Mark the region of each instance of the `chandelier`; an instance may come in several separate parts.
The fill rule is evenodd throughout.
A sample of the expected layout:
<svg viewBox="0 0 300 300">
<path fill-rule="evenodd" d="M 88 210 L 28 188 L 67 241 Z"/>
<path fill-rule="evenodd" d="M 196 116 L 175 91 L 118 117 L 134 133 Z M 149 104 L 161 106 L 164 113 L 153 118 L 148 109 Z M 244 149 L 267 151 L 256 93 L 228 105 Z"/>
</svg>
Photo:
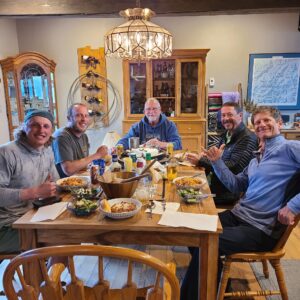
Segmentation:
<svg viewBox="0 0 300 300">
<path fill-rule="evenodd" d="M 122 17 L 127 18 L 127 22 L 112 29 L 105 36 L 105 55 L 109 57 L 140 60 L 162 58 L 171 56 L 172 52 L 172 36 L 170 32 L 163 28 L 149 21 L 151 17 L 155 16 L 155 13 L 151 10 L 147 8 L 143 9 L 139 7 L 128 9 L 119 12 Z M 137 1 L 137 6 L 139 6 L 139 1 Z"/>
</svg>

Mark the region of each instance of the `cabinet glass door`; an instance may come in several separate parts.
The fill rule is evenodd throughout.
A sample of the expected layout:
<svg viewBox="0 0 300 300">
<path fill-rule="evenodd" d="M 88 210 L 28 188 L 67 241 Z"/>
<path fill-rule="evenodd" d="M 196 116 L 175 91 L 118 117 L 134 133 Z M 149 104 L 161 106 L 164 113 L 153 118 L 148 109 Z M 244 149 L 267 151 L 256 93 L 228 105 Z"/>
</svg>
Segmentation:
<svg viewBox="0 0 300 300">
<path fill-rule="evenodd" d="M 161 109 L 164 114 L 169 117 L 175 117 L 175 105 L 176 107 L 175 98 L 175 84 L 176 86 L 175 77 L 175 59 L 167 59 L 165 60 L 153 60 L 152 65 L 152 77 L 153 87 L 152 85 L 153 97 L 158 99 L 161 105 Z"/>
<path fill-rule="evenodd" d="M 142 62 L 139 62 L 135 63 L 129 63 L 129 69 L 130 75 L 129 73 L 130 83 L 129 81 L 130 89 L 130 114 L 134 115 L 137 114 L 143 114 L 144 108 L 144 104 L 147 98 L 147 80 L 146 63 Z"/>
<path fill-rule="evenodd" d="M 199 81 L 199 61 L 181 61 L 180 64 L 180 114 L 197 114 L 198 110 L 198 99 L 199 95 L 198 91 Z"/>
<path fill-rule="evenodd" d="M 31 108 L 40 109 L 50 110 L 50 105 L 48 89 L 48 80 L 46 72 L 39 65 L 35 64 L 28 64 L 24 66 L 20 74 L 20 81 L 21 101 L 24 111 Z"/>
<path fill-rule="evenodd" d="M 18 105 L 16 92 L 16 88 L 15 84 L 14 75 L 12 71 L 8 72 L 7 73 L 7 77 L 8 93 L 10 110 L 11 116 L 10 115 L 11 120 L 11 124 L 13 127 L 14 128 L 18 127 L 20 123 L 18 109 Z"/>
</svg>

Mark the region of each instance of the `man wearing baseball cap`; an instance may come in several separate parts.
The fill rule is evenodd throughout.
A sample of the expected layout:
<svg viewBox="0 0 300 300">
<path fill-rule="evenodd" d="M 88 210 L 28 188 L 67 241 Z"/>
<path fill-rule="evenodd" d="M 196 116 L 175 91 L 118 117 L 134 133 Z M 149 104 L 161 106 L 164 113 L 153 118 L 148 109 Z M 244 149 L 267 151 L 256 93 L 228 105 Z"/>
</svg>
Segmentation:
<svg viewBox="0 0 300 300">
<path fill-rule="evenodd" d="M 51 142 L 53 129 L 53 116 L 49 111 L 31 109 L 25 114 L 24 122 L 15 132 L 15 140 L 6 144 L 0 146 L 0 191 L 1 195 L 0 206 L 0 253 L 18 252 L 19 248 L 19 240 L 18 231 L 11 227 L 12 223 L 32 208 L 32 200 L 37 200 L 42 201 L 46 198 L 51 197 L 56 195 L 56 187 L 55 182 L 59 177 L 55 167 L 54 158 L 51 146 Z"/>
</svg>

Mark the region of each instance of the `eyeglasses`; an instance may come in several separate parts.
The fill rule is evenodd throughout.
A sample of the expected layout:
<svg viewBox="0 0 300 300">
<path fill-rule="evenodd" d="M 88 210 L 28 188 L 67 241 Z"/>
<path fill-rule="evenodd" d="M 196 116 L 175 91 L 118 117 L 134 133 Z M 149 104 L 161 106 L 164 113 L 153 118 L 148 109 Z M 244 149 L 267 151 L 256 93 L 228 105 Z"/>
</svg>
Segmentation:
<svg viewBox="0 0 300 300">
<path fill-rule="evenodd" d="M 161 109 L 158 107 L 154 107 L 152 108 L 147 108 L 144 110 L 148 112 L 153 111 L 157 111 Z"/>
</svg>

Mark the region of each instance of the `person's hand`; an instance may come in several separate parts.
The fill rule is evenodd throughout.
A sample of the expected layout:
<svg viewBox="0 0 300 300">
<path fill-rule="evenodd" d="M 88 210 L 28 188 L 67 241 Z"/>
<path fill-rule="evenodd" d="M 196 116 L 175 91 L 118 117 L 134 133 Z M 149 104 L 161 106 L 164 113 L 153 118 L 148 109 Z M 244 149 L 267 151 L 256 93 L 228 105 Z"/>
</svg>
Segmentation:
<svg viewBox="0 0 300 300">
<path fill-rule="evenodd" d="M 161 142 L 156 138 L 152 138 L 154 139 L 151 139 L 146 142 L 146 146 L 150 147 L 154 147 L 161 148 Z"/>
<path fill-rule="evenodd" d="M 201 155 L 193 153 L 186 153 L 185 155 L 185 159 L 195 165 L 197 165 L 199 160 L 200 160 L 201 156 Z"/>
<path fill-rule="evenodd" d="M 278 221 L 283 224 L 286 225 L 292 225 L 294 224 L 296 215 L 286 206 L 279 210 L 278 215 Z"/>
<path fill-rule="evenodd" d="M 56 196 L 56 186 L 55 182 L 53 182 L 50 174 L 49 174 L 45 182 L 42 184 L 36 187 L 36 191 L 35 192 L 36 198 L 40 199 Z"/>
<path fill-rule="evenodd" d="M 225 144 L 222 144 L 219 148 L 215 146 L 212 147 L 207 150 L 205 149 L 203 149 L 203 156 L 206 156 L 209 160 L 213 162 L 216 161 L 221 158 L 222 155 L 225 147 Z"/>
<path fill-rule="evenodd" d="M 107 154 L 108 156 L 108 147 L 104 145 L 100 146 L 97 150 L 96 153 L 98 157 L 98 159 L 104 158 Z"/>
</svg>

